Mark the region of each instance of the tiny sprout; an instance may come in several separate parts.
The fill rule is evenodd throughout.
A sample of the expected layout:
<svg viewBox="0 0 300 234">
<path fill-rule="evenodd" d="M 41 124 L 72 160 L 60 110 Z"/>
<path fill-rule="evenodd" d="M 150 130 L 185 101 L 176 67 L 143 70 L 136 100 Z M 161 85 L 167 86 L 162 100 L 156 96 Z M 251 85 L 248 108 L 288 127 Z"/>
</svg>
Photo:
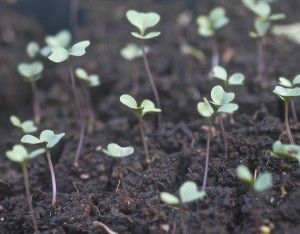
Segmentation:
<svg viewBox="0 0 300 234">
<path fill-rule="evenodd" d="M 160 194 L 161 200 L 170 205 L 178 207 L 180 214 L 181 220 L 182 232 L 185 234 L 187 233 L 187 229 L 184 218 L 184 204 L 196 201 L 196 200 L 203 199 L 203 198 L 206 194 L 202 191 L 198 191 L 198 189 L 196 183 L 192 181 L 185 181 L 181 186 L 179 190 L 179 198 L 172 194 L 167 192 L 161 192 Z"/>
<path fill-rule="evenodd" d="M 297 159 L 300 165 L 300 146 L 292 144 L 283 144 L 279 141 L 276 141 L 273 145 L 272 150 L 272 154 L 274 157 L 285 158 Z"/>
<path fill-rule="evenodd" d="M 134 10 L 129 10 L 126 12 L 126 16 L 130 23 L 134 26 L 139 29 L 139 33 L 135 32 L 131 32 L 131 34 L 135 37 L 142 39 L 150 39 L 156 37 L 160 35 L 160 32 L 150 32 L 146 34 L 146 30 L 156 25 L 160 20 L 160 15 L 154 12 L 150 12 L 146 13 L 142 12 L 138 12 Z"/>
<path fill-rule="evenodd" d="M 28 152 L 24 146 L 20 145 L 15 145 L 12 150 L 6 151 L 6 156 L 12 161 L 20 163 L 22 168 L 26 193 L 27 201 L 30 214 L 31 212 L 33 225 L 36 233 L 38 233 L 38 229 L 37 224 L 35 220 L 32 204 L 31 194 L 30 193 L 30 189 L 29 176 L 27 166 L 28 161 L 44 153 L 45 149 L 40 148 L 29 153 Z"/>
<path fill-rule="evenodd" d="M 101 150 L 106 154 L 113 157 L 117 159 L 118 163 L 118 173 L 122 188 L 123 188 L 124 193 L 124 197 L 125 203 L 130 204 L 130 201 L 126 187 L 126 185 L 123 179 L 122 166 L 122 159 L 125 157 L 132 155 L 134 152 L 134 148 L 129 146 L 130 147 L 122 147 L 115 143 L 109 143 L 106 149 Z"/>
<path fill-rule="evenodd" d="M 85 70 L 81 68 L 77 68 L 75 71 L 76 76 L 82 81 L 86 84 L 86 86 L 90 87 L 94 87 L 100 85 L 100 83 L 99 76 L 95 74 L 88 75 L 88 74 Z"/>
<path fill-rule="evenodd" d="M 243 74 L 241 73 L 235 73 L 228 77 L 228 73 L 227 72 L 224 68 L 220 66 L 217 66 L 213 68 L 213 73 L 214 77 L 219 79 L 223 81 L 224 81 L 225 87 L 232 85 L 243 85 L 244 80 L 245 78 Z"/>
<path fill-rule="evenodd" d="M 38 144 L 43 145 L 46 152 L 46 154 L 51 175 L 52 185 L 53 194 L 52 199 L 53 206 L 56 202 L 56 193 L 57 195 L 56 188 L 56 182 L 54 170 L 51 158 L 50 149 L 54 147 L 61 139 L 65 134 L 65 133 L 56 134 L 51 130 L 45 130 L 43 131 L 42 131 L 39 138 L 36 137 L 31 135 L 26 135 L 22 137 L 21 142 L 23 143 L 34 144 Z"/>
<path fill-rule="evenodd" d="M 35 82 L 41 78 L 41 74 L 43 70 L 43 65 L 40 61 L 36 61 L 34 62 L 29 64 L 25 63 L 22 63 L 18 65 L 18 70 L 20 74 L 24 77 L 24 80 L 31 83 L 31 87 L 33 95 L 33 104 L 34 120 L 36 124 L 40 123 L 41 116 L 40 105 L 37 86 Z"/>
<path fill-rule="evenodd" d="M 243 165 L 239 165 L 236 170 L 236 171 L 238 178 L 245 182 L 245 183 L 255 191 L 259 193 L 262 192 L 263 192 L 271 188 L 272 186 L 272 174 L 266 171 L 261 174 L 257 179 L 253 177 L 252 173 L 250 171 L 247 167 Z"/>
<path fill-rule="evenodd" d="M 31 58 L 35 58 L 39 52 L 40 51 L 40 47 L 38 43 L 34 41 L 30 42 L 29 42 L 26 48 L 27 55 Z"/>
<path fill-rule="evenodd" d="M 125 47 L 121 49 L 120 53 L 124 59 L 131 61 L 137 58 L 142 57 L 143 57 L 143 53 L 142 49 L 137 46 L 136 45 L 132 43 L 128 43 Z M 149 47 L 145 47 L 145 52 L 148 53 L 149 51 Z"/>
<path fill-rule="evenodd" d="M 10 119 L 11 123 L 16 127 L 20 129 L 23 133 L 30 133 L 35 132 L 37 131 L 37 127 L 34 125 L 33 121 L 29 120 L 24 120 L 26 121 L 22 122 L 21 121 L 18 117 L 14 116 L 11 116 Z"/>
<path fill-rule="evenodd" d="M 142 102 L 140 106 L 139 107 L 135 99 L 131 96 L 127 94 L 125 94 L 120 97 L 120 102 L 131 109 L 133 109 L 135 114 L 137 117 L 139 121 L 141 138 L 142 140 L 145 152 L 146 162 L 149 168 L 150 168 L 151 161 L 149 153 L 148 146 L 147 142 L 145 138 L 144 121 L 143 117 L 148 113 L 157 113 L 161 112 L 161 109 L 155 107 L 154 103 L 152 101 L 148 100 L 147 99 Z"/>
<path fill-rule="evenodd" d="M 208 16 L 201 15 L 197 18 L 197 22 L 199 26 L 198 32 L 201 36 L 210 37 L 215 35 L 216 31 L 217 30 L 223 27 L 229 23 L 229 20 L 227 16 L 226 15 L 226 11 L 221 7 L 217 7 L 210 11 L 210 12 Z"/>
<path fill-rule="evenodd" d="M 289 101 L 292 100 L 293 97 L 300 96 L 300 88 L 298 87 L 291 88 L 287 88 L 280 86 L 276 86 L 273 92 L 279 96 L 279 98 L 283 100 L 285 105 L 285 124 L 286 130 L 288 134 L 289 139 L 291 144 L 294 144 L 294 141 L 290 130 L 288 116 L 288 111 Z"/>
</svg>

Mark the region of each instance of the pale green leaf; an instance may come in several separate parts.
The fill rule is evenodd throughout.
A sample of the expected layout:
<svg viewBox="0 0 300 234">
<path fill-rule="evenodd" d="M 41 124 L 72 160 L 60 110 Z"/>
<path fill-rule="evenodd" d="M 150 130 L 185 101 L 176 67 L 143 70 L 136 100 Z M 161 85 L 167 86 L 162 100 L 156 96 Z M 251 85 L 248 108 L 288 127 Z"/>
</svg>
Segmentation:
<svg viewBox="0 0 300 234">
<path fill-rule="evenodd" d="M 17 127 L 21 127 L 21 122 L 19 118 L 15 116 L 11 116 L 10 119 L 11 123 L 15 126 Z"/>
<path fill-rule="evenodd" d="M 293 80 L 293 85 L 297 85 L 300 84 L 300 74 L 298 75 L 296 75 Z"/>
<path fill-rule="evenodd" d="M 300 23 L 298 22 L 296 23 L 285 25 L 277 25 L 272 27 L 271 31 L 274 35 L 279 36 L 285 37 L 294 42 L 300 44 Z"/>
<path fill-rule="evenodd" d="M 25 133 L 30 133 L 35 132 L 37 131 L 37 127 L 35 126 L 33 121 L 29 120 L 24 121 L 21 125 L 22 131 Z"/>
<path fill-rule="evenodd" d="M 281 13 L 276 13 L 278 14 L 272 14 L 269 18 L 269 20 L 274 21 L 280 20 L 285 18 L 285 14 Z"/>
<path fill-rule="evenodd" d="M 145 33 L 146 29 L 155 26 L 160 20 L 160 15 L 154 12 L 143 13 L 145 12 L 138 12 L 134 10 L 129 10 L 126 12 L 126 16 L 130 23 L 139 29 L 142 35 Z"/>
<path fill-rule="evenodd" d="M 55 47 L 57 48 L 52 48 L 52 52 L 51 53 L 48 57 L 48 59 L 54 62 L 59 63 L 64 61 L 68 59 L 69 57 L 69 52 L 65 49 L 62 47 Z"/>
<path fill-rule="evenodd" d="M 103 149 L 103 152 L 108 155 L 111 156 L 121 158 L 128 156 L 134 153 L 134 148 L 132 147 L 122 147 L 115 143 L 110 143 L 109 145 L 108 143 L 107 149 Z"/>
<path fill-rule="evenodd" d="M 233 93 L 226 93 L 222 87 L 223 86 L 218 85 L 214 87 L 213 88 L 211 91 L 211 98 L 214 104 L 218 106 L 222 106 L 222 105 L 230 103 L 234 98 L 235 94 Z"/>
<path fill-rule="evenodd" d="M 237 110 L 238 109 L 238 105 L 234 103 L 227 103 L 229 104 L 224 104 L 218 108 L 217 112 L 220 113 L 224 113 L 231 114 Z"/>
<path fill-rule="evenodd" d="M 247 167 L 243 165 L 239 165 L 236 170 L 236 171 L 238 178 L 248 183 L 252 183 L 253 179 L 253 178 L 252 174 L 248 168 L 249 167 Z"/>
<path fill-rule="evenodd" d="M 71 41 L 71 33 L 67 30 L 63 30 L 53 36 L 46 36 L 45 41 L 47 45 L 51 48 L 58 47 L 66 48 L 70 45 Z"/>
<path fill-rule="evenodd" d="M 191 181 L 185 181 L 181 186 L 179 191 L 180 195 L 180 199 L 183 204 L 195 201 L 199 199 L 201 199 L 205 196 L 205 192 L 201 191 L 199 191 L 195 182 Z"/>
<path fill-rule="evenodd" d="M 228 84 L 231 85 L 243 85 L 243 83 L 245 78 L 243 74 L 241 73 L 235 73 L 231 75 L 228 80 Z"/>
<path fill-rule="evenodd" d="M 160 195 L 161 200 L 170 205 L 179 205 L 180 203 L 179 199 L 175 196 L 167 192 L 161 192 Z"/>
<path fill-rule="evenodd" d="M 256 192 L 263 192 L 271 188 L 272 186 L 272 177 L 271 173 L 267 172 L 263 172 L 257 179 L 254 184 L 254 187 L 253 187 Z"/>
<path fill-rule="evenodd" d="M 276 86 L 274 90 L 273 91 L 274 93 L 283 98 L 289 97 L 293 97 L 300 96 L 300 89 L 299 87 L 291 88 L 287 88 L 280 86 Z"/>
<path fill-rule="evenodd" d="M 290 87 L 290 89 L 293 85 L 289 80 L 283 77 L 280 77 L 279 80 L 279 84 L 282 86 L 286 87 Z"/>
<path fill-rule="evenodd" d="M 199 114 L 205 117 L 211 117 L 213 115 L 214 111 L 210 104 L 206 98 L 204 98 L 204 102 L 199 102 L 197 105 L 197 110 Z"/>
<path fill-rule="evenodd" d="M 207 37 L 209 37 L 213 36 L 215 32 L 214 33 L 213 27 L 208 17 L 203 15 L 202 15 L 197 18 L 197 22 L 199 27 L 198 26 L 198 31 L 199 35 Z"/>
<path fill-rule="evenodd" d="M 27 81 L 34 82 L 40 78 L 41 77 L 40 75 L 43 70 L 43 64 L 40 62 L 38 61 L 36 61 L 32 63 L 22 63 L 18 65 L 18 72 L 27 79 L 24 79 Z"/>
<path fill-rule="evenodd" d="M 69 54 L 75 56 L 81 56 L 85 54 L 86 52 L 86 48 L 90 45 L 90 41 L 86 40 L 84 41 L 82 41 L 75 44 L 71 47 Z"/>
<path fill-rule="evenodd" d="M 214 77 L 215 77 L 224 81 L 226 81 L 228 76 L 227 72 L 223 67 L 219 66 L 215 66 L 213 69 L 213 73 Z"/>
<path fill-rule="evenodd" d="M 258 35 L 262 37 L 266 35 L 267 31 L 268 31 L 271 24 L 269 23 L 271 22 L 263 18 L 256 18 L 255 21 L 255 28 L 257 32 Z"/>
<path fill-rule="evenodd" d="M 120 97 L 120 102 L 132 109 L 138 109 L 138 106 L 136 100 L 131 96 L 127 94 L 125 94 Z"/>
<path fill-rule="evenodd" d="M 21 138 L 21 142 L 23 143 L 34 144 L 40 144 L 46 142 L 42 140 L 41 140 L 38 138 L 34 136 L 30 135 L 25 135 Z"/>
<path fill-rule="evenodd" d="M 33 41 L 34 42 L 29 42 L 26 48 L 26 51 L 29 57 L 32 58 L 36 57 L 36 56 L 39 52 L 40 48 L 38 43 Z"/>
<path fill-rule="evenodd" d="M 21 145 L 14 145 L 12 150 L 6 151 L 6 156 L 12 161 L 18 162 L 20 163 L 24 162 L 27 158 L 28 153 L 25 147 Z"/>
<path fill-rule="evenodd" d="M 143 101 L 141 105 L 142 109 L 143 107 L 142 112 L 142 116 L 143 116 L 148 113 L 155 112 L 161 112 L 161 109 L 155 107 L 155 104 L 151 101 L 146 99 L 146 100 Z"/>
<path fill-rule="evenodd" d="M 54 147 L 60 140 L 64 135 L 65 137 L 65 133 L 55 134 L 54 133 L 52 130 L 43 130 L 40 135 L 40 140 L 44 142 L 47 142 L 47 146 L 46 146 L 48 149 Z"/>
</svg>

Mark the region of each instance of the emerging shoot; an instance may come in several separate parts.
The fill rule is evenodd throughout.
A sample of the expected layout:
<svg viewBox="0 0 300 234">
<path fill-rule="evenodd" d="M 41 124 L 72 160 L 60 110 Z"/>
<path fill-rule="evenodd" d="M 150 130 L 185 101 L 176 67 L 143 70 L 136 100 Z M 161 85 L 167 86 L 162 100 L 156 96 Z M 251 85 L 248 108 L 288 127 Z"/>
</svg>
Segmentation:
<svg viewBox="0 0 300 234">
<path fill-rule="evenodd" d="M 22 133 L 32 133 L 37 131 L 37 127 L 35 126 L 33 121 L 29 120 L 25 120 L 24 122 L 20 122 L 22 121 L 16 116 L 11 116 L 10 119 L 11 123 L 16 127 L 22 131 Z"/>
<path fill-rule="evenodd" d="M 143 117 L 148 113 L 157 113 L 161 112 L 161 109 L 155 107 L 154 103 L 152 101 L 148 100 L 147 99 L 142 102 L 140 106 L 139 107 L 135 99 L 131 96 L 127 94 L 125 94 L 120 97 L 120 102 L 134 111 L 134 113 L 137 117 L 139 121 L 141 138 L 143 143 L 145 153 L 146 161 L 147 164 L 150 169 L 151 165 L 151 159 L 149 153 L 148 146 L 147 142 L 145 138 L 144 121 Z"/>
<path fill-rule="evenodd" d="M 39 138 L 36 137 L 32 135 L 26 135 L 22 137 L 21 141 L 22 143 L 42 145 L 46 154 L 51 175 L 52 185 L 53 194 L 52 199 L 52 205 L 55 205 L 56 201 L 57 201 L 56 196 L 57 192 L 56 187 L 56 182 L 54 170 L 51 158 L 50 149 L 54 147 L 61 139 L 65 134 L 65 133 L 56 134 L 51 130 L 46 130 L 42 131 Z"/>
<path fill-rule="evenodd" d="M 235 73 L 228 77 L 228 73 L 227 72 L 224 68 L 220 66 L 217 66 L 213 68 L 213 76 L 218 79 L 222 80 L 224 83 L 225 90 L 228 86 L 243 85 L 244 83 L 245 76 L 241 73 Z"/>
</svg>

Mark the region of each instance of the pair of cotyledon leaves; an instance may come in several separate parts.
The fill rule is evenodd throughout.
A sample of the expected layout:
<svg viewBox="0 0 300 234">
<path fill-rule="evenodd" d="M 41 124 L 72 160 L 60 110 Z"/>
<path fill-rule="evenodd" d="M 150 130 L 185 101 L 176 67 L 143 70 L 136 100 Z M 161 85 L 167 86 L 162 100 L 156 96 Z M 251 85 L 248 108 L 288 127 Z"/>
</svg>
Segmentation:
<svg viewBox="0 0 300 234">
<path fill-rule="evenodd" d="M 281 85 L 276 86 L 274 90 L 272 91 L 276 94 L 284 101 L 288 101 L 293 97 L 300 96 L 300 88 L 295 86 L 300 84 L 300 75 L 296 75 L 298 76 L 295 76 L 292 82 L 287 79 L 283 77 L 280 77 L 279 80 L 279 84 Z"/>
<path fill-rule="evenodd" d="M 34 158 L 46 152 L 44 148 L 37 149 L 33 151 L 30 154 L 24 146 L 20 145 L 15 145 L 12 150 L 6 151 L 6 156 L 12 161 L 18 162 L 20 163 L 24 163 L 24 162 Z"/>
<path fill-rule="evenodd" d="M 238 178 L 245 182 L 245 183 L 257 192 L 263 192 L 267 190 L 272 187 L 272 175 L 268 172 L 266 171 L 259 175 L 257 179 L 255 180 L 252 174 L 248 168 L 249 167 L 247 167 L 243 165 L 239 165 L 236 171 Z"/>
<path fill-rule="evenodd" d="M 108 143 L 107 149 L 103 149 L 103 152 L 108 155 L 114 157 L 118 158 L 122 158 L 130 155 L 134 153 L 134 148 L 129 146 L 130 147 L 122 147 L 115 143 L 110 143 L 109 145 Z"/>
<path fill-rule="evenodd" d="M 131 34 L 135 37 L 142 39 L 150 39 L 156 37 L 160 35 L 160 32 L 152 32 L 146 33 L 146 30 L 156 25 L 160 20 L 160 15 L 154 12 L 150 12 L 146 13 L 142 12 L 138 12 L 134 10 L 129 10 L 126 12 L 126 16 L 130 23 L 139 29 L 140 33 L 135 32 L 131 32 Z"/>
<path fill-rule="evenodd" d="M 41 63 L 42 62 L 36 61 L 32 63 L 20 63 L 17 68 L 19 73 L 23 76 L 24 76 L 25 80 L 26 81 L 30 82 L 34 82 L 41 78 L 41 74 L 43 70 L 43 64 Z"/>
<path fill-rule="evenodd" d="M 161 112 L 161 109 L 155 107 L 154 103 L 151 101 L 147 99 L 142 102 L 140 106 L 139 107 L 135 99 L 131 96 L 127 94 L 125 94 L 120 97 L 120 102 L 127 106 L 128 107 L 135 110 L 143 117 L 145 114 L 153 112 Z"/>
<path fill-rule="evenodd" d="M 229 103 L 234 99 L 235 95 L 234 93 L 226 93 L 223 88 L 219 85 L 212 88 L 211 93 L 211 99 L 212 99 L 211 103 L 217 107 L 217 113 L 225 113 L 230 114 L 237 110 L 238 109 L 238 105 L 234 103 Z M 215 112 L 210 103 L 206 98 L 204 98 L 204 102 L 199 102 L 197 106 L 197 111 L 198 109 L 199 114 L 205 117 L 211 117 Z"/>
<path fill-rule="evenodd" d="M 244 80 L 245 78 L 243 74 L 241 73 L 235 73 L 228 77 L 228 73 L 227 72 L 223 67 L 219 66 L 215 66 L 213 69 L 213 73 L 214 77 L 219 78 L 217 79 L 223 80 L 226 85 L 243 85 Z"/>
<path fill-rule="evenodd" d="M 174 195 L 170 193 L 166 192 L 161 192 L 160 195 L 161 199 L 165 202 L 170 205 L 179 205 L 184 204 L 195 201 L 199 199 L 201 199 L 205 196 L 205 192 L 201 191 L 199 191 L 195 182 L 191 181 L 185 181 L 181 186 L 179 190 L 179 197 L 177 197 Z"/>
<path fill-rule="evenodd" d="M 100 85 L 100 83 L 99 76 L 95 74 L 90 74 L 90 75 L 82 68 L 77 68 L 75 71 L 75 75 L 81 80 L 89 87 L 94 87 Z"/>
<path fill-rule="evenodd" d="M 128 43 L 125 47 L 121 49 L 120 53 L 124 59 L 131 61 L 135 59 L 143 56 L 143 52 L 141 48 L 136 45 L 132 43 Z M 145 46 L 145 53 L 148 53 L 149 51 L 149 47 Z"/>
<path fill-rule="evenodd" d="M 298 161 L 300 165 L 300 147 L 299 145 L 289 144 L 283 144 L 279 141 L 277 141 L 273 144 L 272 151 L 272 155 L 276 157 L 281 157 L 290 158 L 298 160 Z"/>
<path fill-rule="evenodd" d="M 210 11 L 209 16 L 201 15 L 197 18 L 197 22 L 199 27 L 198 29 L 198 33 L 203 36 L 208 37 L 214 36 L 217 29 L 224 27 L 225 25 L 229 23 L 229 20 L 227 16 L 226 15 L 226 11 L 221 7 L 217 7 Z"/>
<path fill-rule="evenodd" d="M 55 133 L 51 130 L 45 130 L 41 132 L 39 138 L 36 137 L 32 135 L 26 135 L 22 137 L 21 141 L 22 143 L 35 144 L 45 144 L 45 148 L 48 149 L 49 149 L 55 146 L 65 134 L 66 133 L 54 134 Z"/>
<path fill-rule="evenodd" d="M 31 120 L 26 120 L 22 122 L 21 121 L 18 117 L 14 116 L 11 116 L 10 119 L 11 123 L 16 127 L 22 130 L 23 133 L 31 133 L 37 131 L 37 127 L 35 126 L 33 121 Z"/>
</svg>

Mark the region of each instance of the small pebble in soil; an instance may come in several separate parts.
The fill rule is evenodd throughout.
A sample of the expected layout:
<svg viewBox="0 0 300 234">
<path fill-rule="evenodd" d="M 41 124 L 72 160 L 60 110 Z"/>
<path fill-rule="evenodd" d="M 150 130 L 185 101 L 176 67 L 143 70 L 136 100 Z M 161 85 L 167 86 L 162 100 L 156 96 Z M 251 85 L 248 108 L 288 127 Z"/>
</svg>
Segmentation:
<svg viewBox="0 0 300 234">
<path fill-rule="evenodd" d="M 99 174 L 100 173 L 105 173 L 106 169 L 107 168 L 103 165 L 105 164 L 100 164 L 98 167 Z"/>
<path fill-rule="evenodd" d="M 106 175 L 102 175 L 99 177 L 99 181 L 103 183 L 107 183 L 109 180 L 107 176 Z"/>
<path fill-rule="evenodd" d="M 86 173 L 87 174 L 82 174 L 80 175 L 80 179 L 85 180 L 89 180 L 90 179 L 90 175 Z"/>
</svg>

